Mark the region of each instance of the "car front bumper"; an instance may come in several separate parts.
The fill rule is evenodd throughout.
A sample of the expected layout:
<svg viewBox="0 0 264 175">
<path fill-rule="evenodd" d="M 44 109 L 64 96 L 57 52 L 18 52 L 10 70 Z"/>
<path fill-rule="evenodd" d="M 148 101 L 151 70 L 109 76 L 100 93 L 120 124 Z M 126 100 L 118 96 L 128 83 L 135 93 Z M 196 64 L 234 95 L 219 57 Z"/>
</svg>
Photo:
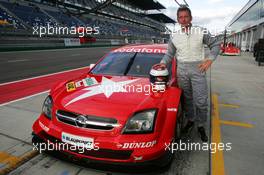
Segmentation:
<svg viewBox="0 0 264 175">
<path fill-rule="evenodd" d="M 102 136 L 97 136 L 93 139 L 98 144 L 99 150 L 91 149 L 74 149 L 77 147 L 72 147 L 67 143 L 62 142 L 61 136 L 63 132 L 80 136 L 80 134 L 70 127 L 62 127 L 54 124 L 53 121 L 48 119 L 42 114 L 33 124 L 33 135 L 36 140 L 41 141 L 38 143 L 46 144 L 45 148 L 48 148 L 47 144 L 51 144 L 53 149 L 69 154 L 77 158 L 82 159 L 88 159 L 91 161 L 96 161 L 109 163 L 114 164 L 133 164 L 131 165 L 140 164 L 155 164 L 159 165 L 164 163 L 165 165 L 172 155 L 165 149 L 166 147 L 165 143 L 160 143 L 156 135 L 154 134 L 144 134 L 126 135 L 122 135 L 110 137 L 105 137 L 102 133 Z M 88 131 L 81 134 L 82 137 L 91 137 Z M 55 146 L 60 144 L 67 145 L 69 146 L 62 149 Z M 147 144 L 142 144 L 137 147 L 129 147 L 137 144 L 138 143 L 145 143 Z M 125 143 L 129 143 L 129 145 L 124 148 Z M 119 147 L 120 144 L 124 146 Z"/>
</svg>

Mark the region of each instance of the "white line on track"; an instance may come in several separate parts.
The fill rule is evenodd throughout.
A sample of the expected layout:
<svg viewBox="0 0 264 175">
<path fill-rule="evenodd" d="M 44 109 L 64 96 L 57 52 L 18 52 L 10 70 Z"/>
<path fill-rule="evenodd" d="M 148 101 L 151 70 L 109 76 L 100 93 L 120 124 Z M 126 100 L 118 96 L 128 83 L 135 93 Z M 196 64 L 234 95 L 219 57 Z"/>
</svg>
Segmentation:
<svg viewBox="0 0 264 175">
<path fill-rule="evenodd" d="M 10 63 L 21 62 L 29 61 L 29 59 L 21 59 L 19 60 L 9 60 L 6 62 Z"/>
<path fill-rule="evenodd" d="M 28 78 L 20 80 L 12 81 L 13 82 L 8 82 L 0 84 L 0 86 L 5 85 L 7 85 L 13 83 L 17 83 L 23 81 L 35 79 L 49 76 L 59 74 L 73 71 L 87 68 L 90 66 L 84 66 L 86 67 L 82 67 L 74 69 L 63 71 L 49 74 L 38 76 L 30 78 Z"/>
<path fill-rule="evenodd" d="M 114 46 L 111 46 L 107 47 L 92 47 L 76 48 L 70 48 L 66 49 L 68 48 L 62 49 L 55 49 L 39 50 L 30 50 L 26 51 L 28 50 L 24 51 L 12 51 L 0 52 L 0 54 L 3 53 L 11 53 L 9 54 L 20 52 L 27 52 L 31 53 L 38 52 L 52 52 L 61 51 L 65 51 L 70 50 L 68 51 L 75 50 L 90 49 L 103 48 L 107 48 L 116 47 Z"/>
<path fill-rule="evenodd" d="M 28 96 L 14 100 L 1 104 L 0 103 L 0 107 L 13 103 L 19 101 L 31 98 L 32 97 L 46 93 L 47 93 L 51 90 L 46 90 L 48 91 L 45 91 L 38 93 Z"/>
<path fill-rule="evenodd" d="M 74 54 L 70 55 L 71 57 L 80 56 L 82 55 L 80 54 Z"/>
</svg>

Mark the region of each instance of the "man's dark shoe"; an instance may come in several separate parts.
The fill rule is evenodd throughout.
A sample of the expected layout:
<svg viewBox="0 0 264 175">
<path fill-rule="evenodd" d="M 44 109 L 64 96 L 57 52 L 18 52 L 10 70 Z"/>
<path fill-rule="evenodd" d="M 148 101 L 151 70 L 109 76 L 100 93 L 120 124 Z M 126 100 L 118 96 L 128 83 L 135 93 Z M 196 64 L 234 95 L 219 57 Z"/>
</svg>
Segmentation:
<svg viewBox="0 0 264 175">
<path fill-rule="evenodd" d="M 184 134 L 188 133 L 190 129 L 194 126 L 194 122 L 192 121 L 188 121 L 185 127 L 183 128 L 182 133 Z"/>
<path fill-rule="evenodd" d="M 208 142 L 208 138 L 205 131 L 204 127 L 198 127 L 198 131 L 200 135 L 202 141 L 204 142 Z"/>
</svg>

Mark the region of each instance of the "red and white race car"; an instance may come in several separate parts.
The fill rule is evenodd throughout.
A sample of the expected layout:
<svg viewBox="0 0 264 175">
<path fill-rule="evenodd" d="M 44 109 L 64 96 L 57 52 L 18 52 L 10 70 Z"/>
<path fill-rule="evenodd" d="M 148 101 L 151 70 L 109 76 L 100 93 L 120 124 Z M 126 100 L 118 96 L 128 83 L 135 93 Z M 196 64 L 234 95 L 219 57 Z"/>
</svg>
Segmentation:
<svg viewBox="0 0 264 175">
<path fill-rule="evenodd" d="M 221 44 L 222 55 L 231 56 L 239 56 L 241 53 L 240 49 L 236 47 L 235 46 L 233 43 L 228 43 L 225 48 L 223 44 Z"/>
<path fill-rule="evenodd" d="M 55 148 L 74 157 L 91 161 L 102 161 L 106 163 L 129 164 L 149 164 L 164 165 L 172 161 L 172 151 L 167 147 L 179 137 L 182 122 L 181 107 L 180 102 L 182 91 L 178 88 L 176 78 L 176 62 L 174 58 L 171 66 L 166 70 L 170 73 L 163 77 L 158 75 L 159 71 L 164 72 L 164 70 L 152 70 L 152 66 L 160 62 L 166 50 L 166 45 L 161 45 L 140 45 L 126 46 L 113 50 L 102 58 L 91 68 L 83 75 L 78 78 L 62 82 L 54 87 L 44 102 L 42 112 L 38 119 L 33 123 L 33 143 L 38 149 L 45 144 L 47 149 L 47 144 L 51 144 Z M 164 89 L 160 88 L 153 88 L 156 80 L 166 81 Z M 62 150 L 61 145 L 64 146 Z"/>
</svg>

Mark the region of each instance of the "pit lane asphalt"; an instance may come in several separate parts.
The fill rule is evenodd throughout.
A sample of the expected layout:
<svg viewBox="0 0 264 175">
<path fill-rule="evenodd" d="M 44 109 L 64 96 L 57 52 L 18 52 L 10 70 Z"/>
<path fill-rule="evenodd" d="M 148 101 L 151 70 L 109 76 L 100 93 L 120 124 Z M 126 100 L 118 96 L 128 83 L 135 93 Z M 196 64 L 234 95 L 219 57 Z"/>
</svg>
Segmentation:
<svg viewBox="0 0 264 175">
<path fill-rule="evenodd" d="M 81 67 L 89 66 L 90 63 L 95 63 L 104 55 L 115 47 L 97 47 L 95 48 L 88 48 L 68 49 L 46 50 L 25 51 L 5 52 L 0 52 L 0 83 L 3 83 L 17 80 L 39 76 L 62 71 L 69 70 Z"/>
</svg>

